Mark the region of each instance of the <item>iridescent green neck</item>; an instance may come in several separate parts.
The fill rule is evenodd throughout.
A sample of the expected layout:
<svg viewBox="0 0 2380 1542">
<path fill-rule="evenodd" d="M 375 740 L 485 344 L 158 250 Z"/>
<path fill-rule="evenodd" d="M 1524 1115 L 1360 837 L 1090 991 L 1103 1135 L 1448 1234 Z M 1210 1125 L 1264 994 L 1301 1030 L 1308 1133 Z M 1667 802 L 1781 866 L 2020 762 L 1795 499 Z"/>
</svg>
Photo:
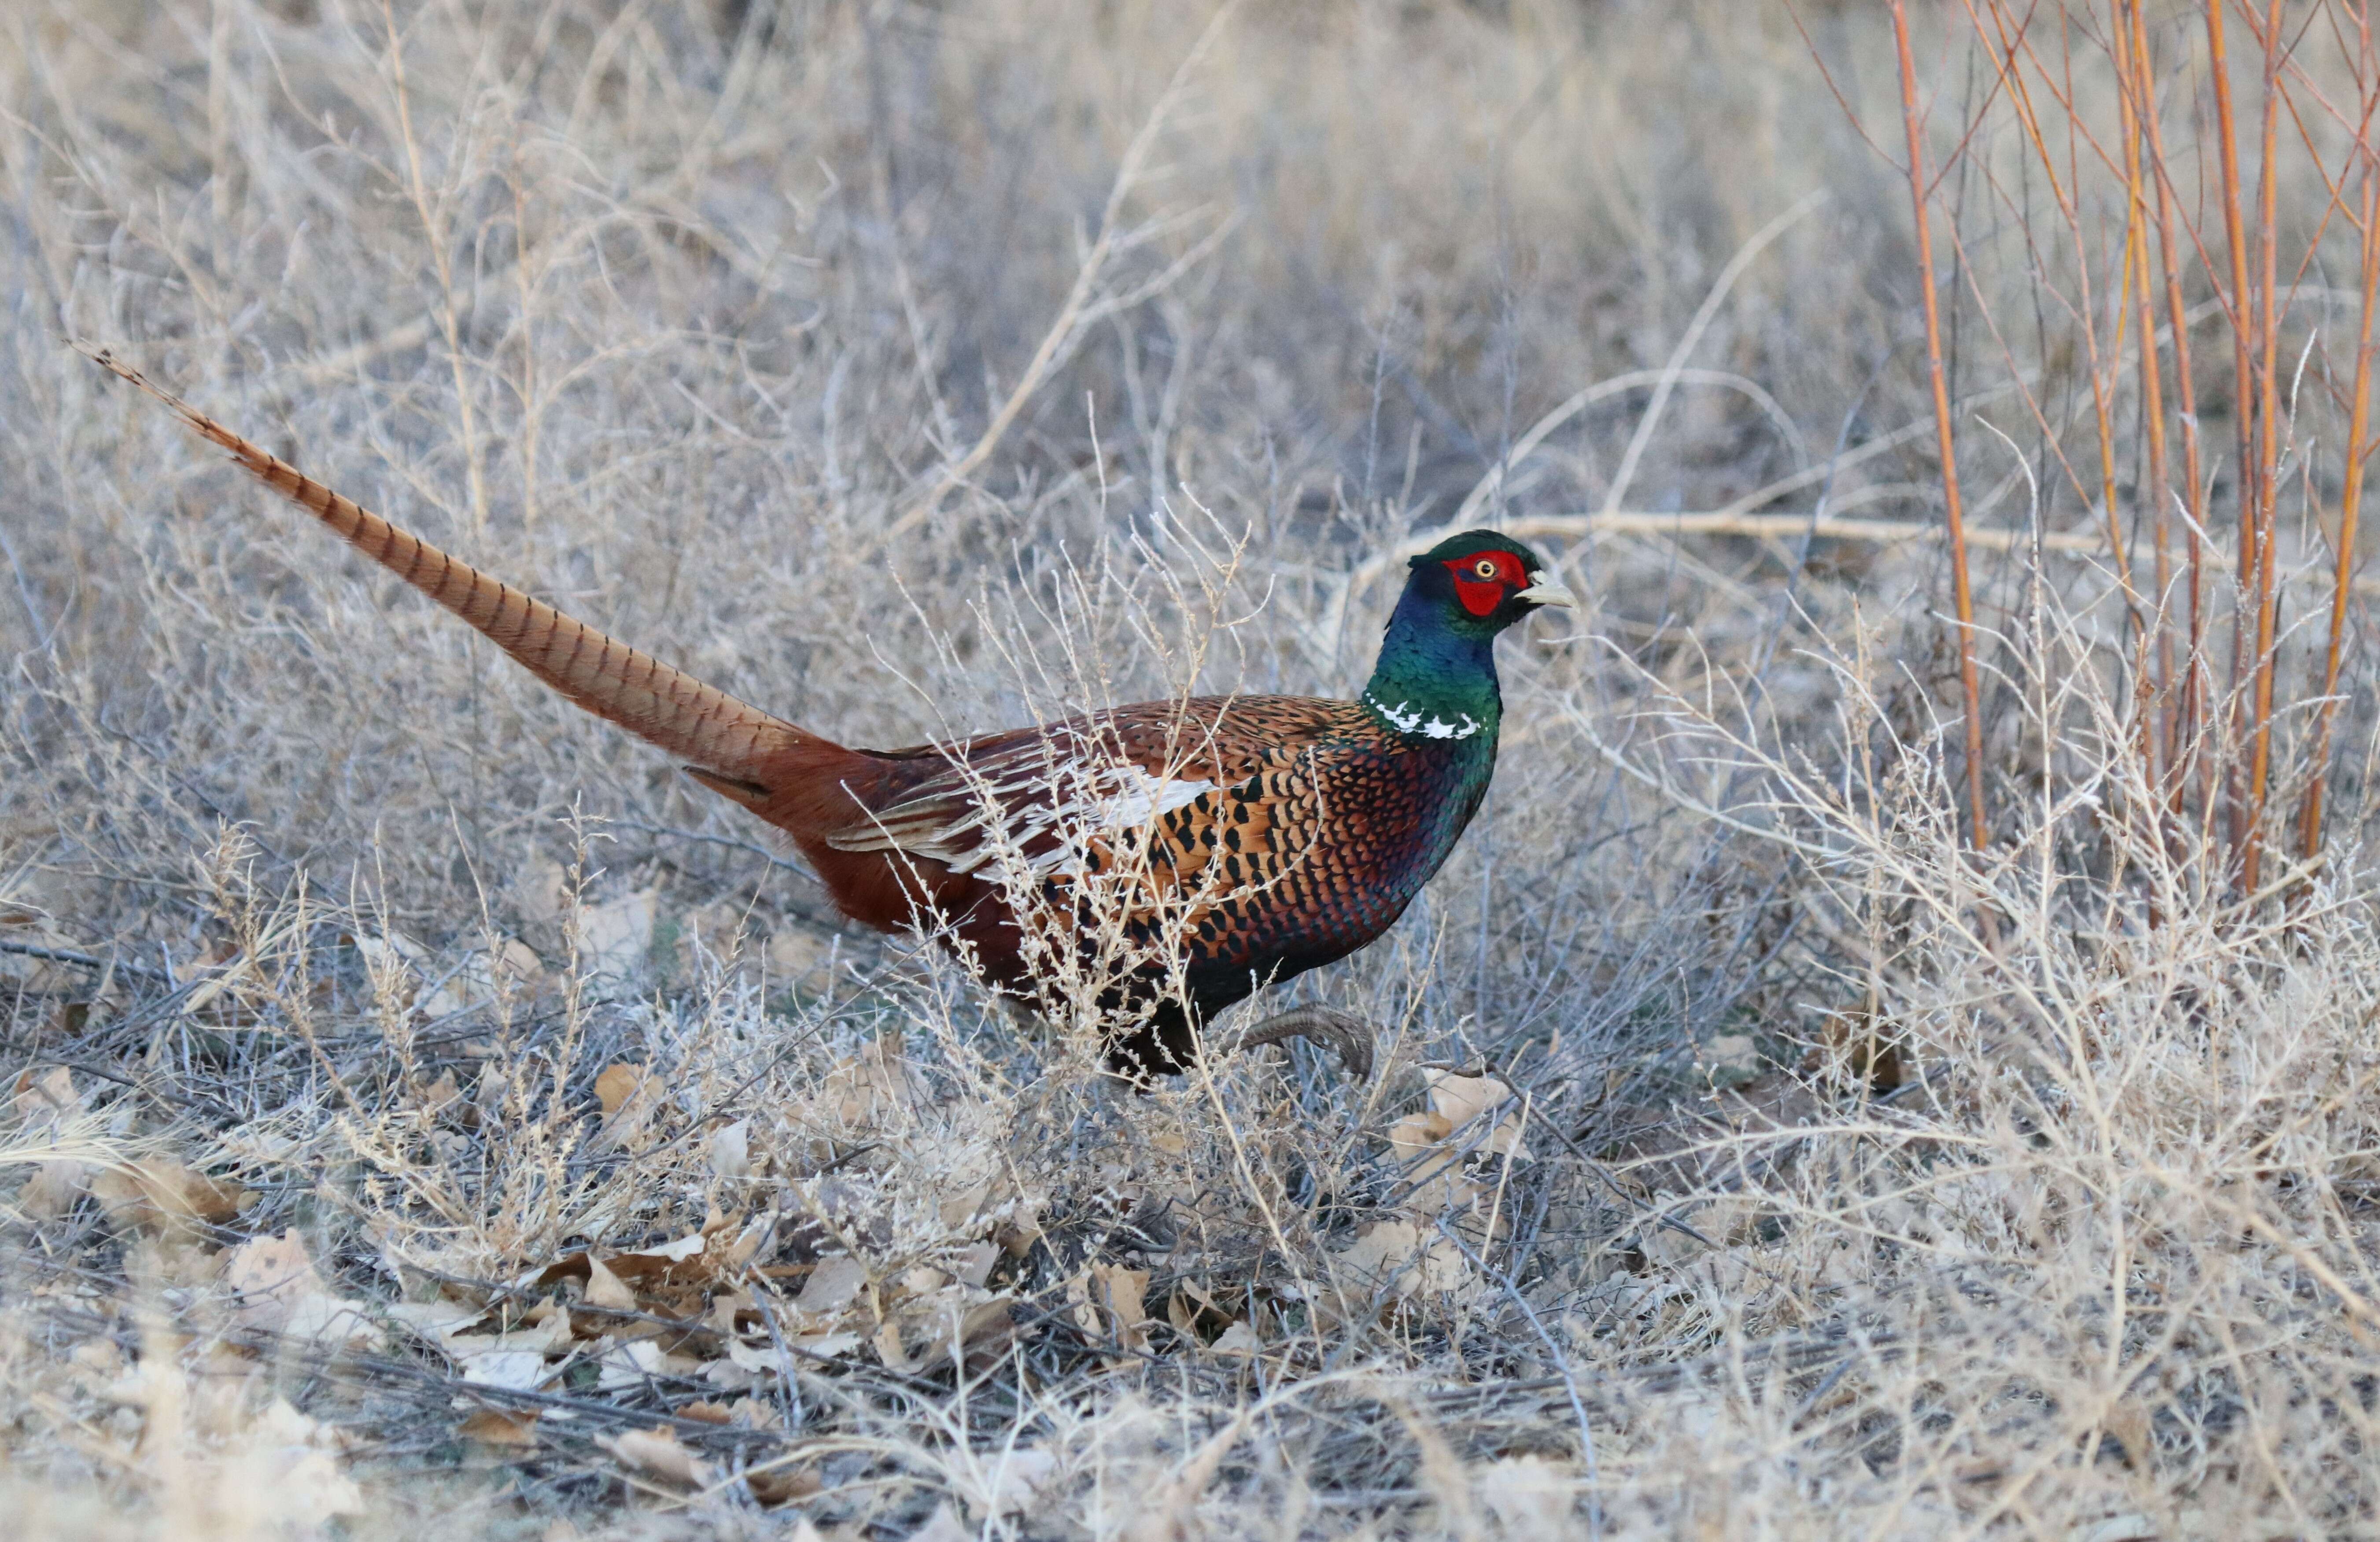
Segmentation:
<svg viewBox="0 0 2380 1542">
<path fill-rule="evenodd" d="M 1358 699 L 1374 715 L 1403 735 L 1425 739 L 1468 741 L 1492 749 L 1500 720 L 1500 696 L 1492 653 L 1493 631 L 1449 624 L 1442 607 L 1410 588 L 1391 617 L 1375 671 Z"/>
</svg>

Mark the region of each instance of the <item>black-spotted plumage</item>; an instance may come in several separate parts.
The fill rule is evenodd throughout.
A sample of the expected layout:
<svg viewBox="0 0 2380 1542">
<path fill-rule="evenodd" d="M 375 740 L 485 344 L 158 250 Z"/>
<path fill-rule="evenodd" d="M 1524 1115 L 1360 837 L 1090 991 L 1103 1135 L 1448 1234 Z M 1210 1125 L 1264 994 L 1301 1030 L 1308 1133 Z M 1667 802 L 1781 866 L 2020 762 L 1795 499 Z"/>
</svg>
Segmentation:
<svg viewBox="0 0 2380 1542">
<path fill-rule="evenodd" d="M 1104 896 L 1125 906 L 1129 939 L 1180 965 L 1184 1001 L 1152 966 L 1143 992 L 1149 1022 L 1118 1048 L 1121 1058 L 1147 1066 L 1176 1065 L 1190 1050 L 1190 1024 L 1245 998 L 1253 990 L 1342 958 L 1383 934 L 1443 863 L 1485 795 L 1495 763 L 1502 708 L 1490 649 L 1495 635 L 1540 603 L 1568 601 L 1524 548 L 1478 530 L 1417 557 L 1371 681 L 1354 701 L 1271 697 L 1214 698 L 1142 704 L 978 741 L 892 752 L 887 759 L 917 771 L 862 802 L 873 812 L 865 822 L 828 837 L 836 849 L 921 857 L 1002 892 L 942 909 L 995 980 L 1027 973 L 1014 948 L 1022 933 L 1007 899 L 1031 877 L 1042 915 L 1068 915 Z"/>
<path fill-rule="evenodd" d="M 966 746 L 880 809 L 875 819 L 830 838 L 842 850 L 920 853 L 989 879 L 1032 869 L 1053 905 L 1109 877 L 1130 876 L 1134 936 L 1154 942 L 1171 927 L 1196 940 L 1186 964 L 1199 1008 L 1210 1012 L 1247 995 L 1252 977 L 1281 978 L 1345 955 L 1385 931 L 1442 862 L 1484 794 L 1496 750 L 1492 727 L 1459 742 L 1404 735 L 1359 703 L 1256 696 L 1127 707 L 990 747 Z M 1051 767 L 1044 751 L 1052 737 L 1078 742 L 1067 762 L 1129 766 L 1162 789 L 1179 789 L 1188 800 L 1128 824 L 1085 796 L 1074 820 L 1040 820 L 1058 800 L 994 804 L 1000 770 L 1022 770 L 1020 791 L 1040 795 L 1067 772 Z M 1007 842 L 986 838 L 986 804 L 1008 813 Z M 1102 785 L 1109 805 L 1124 795 Z"/>
</svg>

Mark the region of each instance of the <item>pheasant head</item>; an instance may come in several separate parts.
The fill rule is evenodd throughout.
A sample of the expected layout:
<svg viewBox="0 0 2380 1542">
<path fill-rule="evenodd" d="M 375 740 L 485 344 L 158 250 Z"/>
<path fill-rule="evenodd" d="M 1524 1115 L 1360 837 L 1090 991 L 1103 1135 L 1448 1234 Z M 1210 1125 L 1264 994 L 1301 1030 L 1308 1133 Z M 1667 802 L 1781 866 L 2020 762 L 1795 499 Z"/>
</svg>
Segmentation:
<svg viewBox="0 0 2380 1542">
<path fill-rule="evenodd" d="M 1551 579 L 1544 563 L 1529 548 L 1495 531 L 1475 530 L 1454 536 L 1410 560 L 1411 572 L 1403 593 L 1389 622 L 1378 663 L 1360 699 L 1367 710 L 1402 735 L 1435 739 L 1483 738 L 1491 747 L 1500 717 L 1500 698 L 1492 652 L 1494 637 L 1540 607 L 1575 605 L 1569 590 Z"/>
</svg>

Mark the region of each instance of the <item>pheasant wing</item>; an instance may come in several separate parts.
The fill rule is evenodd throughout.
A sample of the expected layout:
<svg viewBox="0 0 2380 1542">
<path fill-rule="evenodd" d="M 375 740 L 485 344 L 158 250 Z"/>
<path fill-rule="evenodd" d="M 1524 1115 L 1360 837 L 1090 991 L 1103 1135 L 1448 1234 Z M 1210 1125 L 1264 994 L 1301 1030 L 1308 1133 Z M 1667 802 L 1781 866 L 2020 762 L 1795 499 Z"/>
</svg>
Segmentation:
<svg viewBox="0 0 2380 1542">
<path fill-rule="evenodd" d="M 1273 844 L 1267 781 L 1306 747 L 1347 727 L 1348 704 L 1300 698 L 1207 698 L 1136 705 L 986 738 L 892 752 L 887 759 L 916 760 L 919 773 L 873 809 L 870 818 L 826 838 L 837 850 L 897 852 L 960 873 L 1067 880 L 1102 871 L 1131 853 L 1148 853 L 1151 901 L 1172 890 L 1227 844 L 1217 829 L 1237 829 L 1242 845 Z"/>
</svg>

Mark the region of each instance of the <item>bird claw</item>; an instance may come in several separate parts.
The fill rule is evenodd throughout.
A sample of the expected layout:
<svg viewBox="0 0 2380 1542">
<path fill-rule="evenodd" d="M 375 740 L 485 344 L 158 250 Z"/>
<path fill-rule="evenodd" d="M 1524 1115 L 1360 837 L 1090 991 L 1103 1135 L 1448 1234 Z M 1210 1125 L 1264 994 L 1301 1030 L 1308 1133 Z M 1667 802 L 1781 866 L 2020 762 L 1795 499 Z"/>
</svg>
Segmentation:
<svg viewBox="0 0 2380 1542">
<path fill-rule="evenodd" d="M 1358 1082 L 1367 1081 L 1372 1072 L 1374 1036 L 1371 1025 L 1347 1014 L 1321 1006 L 1301 1006 L 1276 1013 L 1253 1025 L 1235 1038 L 1233 1048 L 1238 1052 L 1293 1038 L 1305 1038 L 1331 1049 L 1348 1074 Z"/>
</svg>

